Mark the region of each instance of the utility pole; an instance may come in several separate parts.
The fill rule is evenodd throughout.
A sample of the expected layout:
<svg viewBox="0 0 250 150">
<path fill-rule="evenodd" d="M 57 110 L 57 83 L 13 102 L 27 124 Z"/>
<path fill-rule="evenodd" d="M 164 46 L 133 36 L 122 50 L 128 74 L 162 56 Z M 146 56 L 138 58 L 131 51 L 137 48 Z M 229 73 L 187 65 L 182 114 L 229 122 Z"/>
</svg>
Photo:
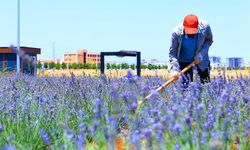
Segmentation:
<svg viewBox="0 0 250 150">
<path fill-rule="evenodd" d="M 16 51 L 17 56 L 16 58 L 17 64 L 16 64 L 17 66 L 17 70 L 16 70 L 17 72 L 15 73 L 20 74 L 20 0 L 18 0 L 17 8 L 18 6 L 17 13 L 17 53 Z"/>
</svg>

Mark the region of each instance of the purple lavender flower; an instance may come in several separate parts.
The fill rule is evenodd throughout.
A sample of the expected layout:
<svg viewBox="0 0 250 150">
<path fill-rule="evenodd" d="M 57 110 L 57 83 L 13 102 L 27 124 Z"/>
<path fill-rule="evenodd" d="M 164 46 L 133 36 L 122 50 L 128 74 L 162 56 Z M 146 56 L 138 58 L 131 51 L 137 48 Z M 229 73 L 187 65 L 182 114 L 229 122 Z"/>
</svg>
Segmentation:
<svg viewBox="0 0 250 150">
<path fill-rule="evenodd" d="M 146 138 L 151 138 L 152 134 L 152 130 L 150 129 L 145 129 L 144 134 Z"/>
<path fill-rule="evenodd" d="M 0 132 L 1 134 L 4 130 L 4 126 L 0 124 Z"/>
<path fill-rule="evenodd" d="M 1 149 L 4 150 L 16 150 L 16 148 L 12 145 L 6 145 Z"/>
<path fill-rule="evenodd" d="M 116 120 L 110 117 L 108 119 L 108 124 L 111 125 L 111 126 L 113 130 L 113 131 L 117 132 L 118 130 L 118 124 Z"/>
<path fill-rule="evenodd" d="M 77 140 L 76 141 L 78 149 L 82 149 L 80 150 L 84 149 L 84 132 L 80 132 L 77 136 Z"/>
<path fill-rule="evenodd" d="M 132 79 L 132 78 L 137 76 L 133 75 L 132 70 L 130 69 L 128 70 L 126 75 L 121 78 L 124 79 Z"/>
<path fill-rule="evenodd" d="M 137 104 L 138 103 L 134 102 L 133 101 L 131 109 L 134 110 L 138 109 L 137 108 Z"/>
<path fill-rule="evenodd" d="M 245 94 L 242 98 L 245 103 L 248 103 L 250 100 L 250 96 L 245 96 Z"/>
<path fill-rule="evenodd" d="M 181 148 L 179 144 L 176 144 L 174 148 L 174 150 L 181 150 Z"/>
<path fill-rule="evenodd" d="M 228 90 L 226 89 L 224 89 L 221 95 L 221 102 L 223 102 L 227 101 L 229 97 Z"/>
<path fill-rule="evenodd" d="M 68 129 L 64 129 L 64 134 L 69 141 L 73 139 L 74 138 L 74 134 L 73 131 L 72 131 Z"/>
<path fill-rule="evenodd" d="M 205 107 L 203 103 L 199 104 L 197 107 L 197 111 L 199 112 L 203 111 Z"/>
<path fill-rule="evenodd" d="M 177 124 L 174 125 L 173 129 L 176 133 L 177 131 L 177 134 L 180 134 L 181 132 L 181 130 L 183 126 L 182 125 L 177 123 Z"/>
<path fill-rule="evenodd" d="M 101 107 L 101 101 L 98 97 L 96 100 L 96 104 L 98 108 Z"/>
<path fill-rule="evenodd" d="M 49 137 L 44 130 L 40 130 L 40 132 L 39 132 L 41 137 L 42 137 L 43 140 L 46 145 L 50 145 L 51 143 Z"/>
<path fill-rule="evenodd" d="M 191 117 L 189 117 L 189 116 L 185 118 L 185 121 L 188 126 L 192 126 Z"/>
</svg>

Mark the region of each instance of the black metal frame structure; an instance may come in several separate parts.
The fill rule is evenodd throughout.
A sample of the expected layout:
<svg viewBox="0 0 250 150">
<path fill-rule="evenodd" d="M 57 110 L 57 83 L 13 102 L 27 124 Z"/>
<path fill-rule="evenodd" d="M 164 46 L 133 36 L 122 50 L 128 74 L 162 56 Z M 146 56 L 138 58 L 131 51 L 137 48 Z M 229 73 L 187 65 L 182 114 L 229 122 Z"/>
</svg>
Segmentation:
<svg viewBox="0 0 250 150">
<path fill-rule="evenodd" d="M 141 76 L 141 53 L 137 51 L 127 51 L 121 50 L 123 51 L 113 52 L 101 52 L 101 74 L 104 74 L 105 66 L 104 68 L 105 64 L 105 56 L 114 56 L 123 57 L 127 56 L 132 57 L 136 57 L 137 59 L 136 70 L 137 68 L 137 76 Z"/>
</svg>

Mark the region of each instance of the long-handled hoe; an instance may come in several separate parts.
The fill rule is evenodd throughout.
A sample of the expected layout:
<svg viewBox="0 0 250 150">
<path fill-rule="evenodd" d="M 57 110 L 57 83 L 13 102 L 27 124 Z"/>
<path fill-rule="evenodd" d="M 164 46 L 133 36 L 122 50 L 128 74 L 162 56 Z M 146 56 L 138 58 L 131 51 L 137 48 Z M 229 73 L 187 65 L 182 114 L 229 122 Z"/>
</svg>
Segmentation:
<svg viewBox="0 0 250 150">
<path fill-rule="evenodd" d="M 161 91 L 162 90 L 169 85 L 175 81 L 176 81 L 176 78 L 175 77 L 171 77 L 169 80 L 155 90 L 157 92 Z M 182 70 L 179 72 L 179 75 L 183 74 L 189 70 L 189 69 L 193 67 L 194 64 L 195 66 L 195 61 L 194 61 Z M 136 108 L 140 108 L 141 104 L 145 102 L 147 100 L 152 96 L 152 92 L 151 94 L 147 95 L 144 99 L 139 101 L 138 103 L 138 107 Z"/>
<path fill-rule="evenodd" d="M 176 77 L 171 77 L 169 80 L 155 90 L 157 92 L 158 92 L 162 90 L 169 85 L 175 81 L 179 79 L 174 78 Z M 139 111 L 142 104 L 152 96 L 152 92 L 151 94 L 147 95 L 144 99 L 139 101 L 138 104 L 137 108 L 135 112 L 136 115 Z M 121 150 L 124 149 L 120 147 L 124 147 L 124 142 L 119 136 L 116 141 L 116 148 L 117 150 Z M 182 70 L 180 71 L 178 75 L 180 76 L 180 75 L 185 73 L 186 72 L 195 65 L 195 61 L 194 61 Z"/>
</svg>

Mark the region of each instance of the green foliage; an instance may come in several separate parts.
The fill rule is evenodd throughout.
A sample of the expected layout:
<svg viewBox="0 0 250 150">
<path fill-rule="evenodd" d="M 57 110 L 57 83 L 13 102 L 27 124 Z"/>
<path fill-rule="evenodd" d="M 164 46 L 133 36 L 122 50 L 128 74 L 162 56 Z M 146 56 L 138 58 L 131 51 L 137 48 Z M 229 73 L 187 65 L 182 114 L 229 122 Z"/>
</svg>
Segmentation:
<svg viewBox="0 0 250 150">
<path fill-rule="evenodd" d="M 168 69 L 168 65 L 163 65 L 163 69 Z"/>
<path fill-rule="evenodd" d="M 117 68 L 116 64 L 112 63 L 114 64 L 111 64 L 111 69 L 117 69 Z"/>
<path fill-rule="evenodd" d="M 37 63 L 37 68 L 40 69 L 42 68 L 42 63 L 40 62 Z"/>
<path fill-rule="evenodd" d="M 49 65 L 49 69 L 57 68 L 56 67 L 56 66 L 55 62 L 50 62 Z"/>
<path fill-rule="evenodd" d="M 131 64 L 133 65 L 130 65 L 130 68 L 134 70 L 135 70 L 136 67 L 135 64 Z"/>
<path fill-rule="evenodd" d="M 201 85 L 195 82 L 192 83 L 194 86 L 185 91 L 178 85 L 170 86 L 164 90 L 155 98 L 142 104 L 137 114 L 134 110 L 134 101 L 144 98 L 142 90 L 143 86 L 158 85 L 166 80 L 162 78 L 155 78 L 143 77 L 138 80 L 131 79 L 127 80 L 119 80 L 111 78 L 100 78 L 85 76 L 80 78 L 75 76 L 69 77 L 40 78 L 4 76 L 1 81 L 2 96 L 0 100 L 1 109 L 0 114 L 0 125 L 4 125 L 4 129 L 0 127 L 0 150 L 6 144 L 10 144 L 14 145 L 16 149 L 24 150 L 29 149 L 78 149 L 76 142 L 80 133 L 84 134 L 84 145 L 86 149 L 107 149 L 108 144 L 114 144 L 116 137 L 121 136 L 126 132 L 120 131 L 126 126 L 129 130 L 126 136 L 123 136 L 125 142 L 133 145 L 140 144 L 148 149 L 174 149 L 179 147 L 181 149 L 229 149 L 235 138 L 240 140 L 239 149 L 249 149 L 250 144 L 249 135 L 249 125 L 248 100 L 245 96 L 249 90 L 249 78 L 230 80 L 226 82 L 221 82 L 221 78 L 216 79 L 209 84 Z M 52 143 L 47 146 L 40 135 L 40 130 L 44 130 Z M 164 98 L 170 94 L 172 95 L 166 99 Z M 219 85 L 220 83 L 220 88 L 213 88 Z M 243 82 L 246 86 L 241 86 Z M 137 143 L 132 143 L 135 139 Z M 101 100 L 97 102 L 96 98 Z M 186 105 L 192 102 L 192 105 Z M 242 89 L 239 93 L 239 88 Z"/>
<path fill-rule="evenodd" d="M 116 67 L 116 69 L 121 69 L 121 65 L 119 64 L 117 64 Z"/>
<path fill-rule="evenodd" d="M 49 65 L 46 61 L 44 64 L 44 68 L 47 69 L 49 69 Z"/>
<path fill-rule="evenodd" d="M 67 64 L 63 62 L 61 65 L 62 70 L 63 69 L 66 69 L 67 68 Z"/>
<path fill-rule="evenodd" d="M 129 69 L 129 65 L 126 63 L 122 63 L 121 65 L 121 69 Z"/>
<path fill-rule="evenodd" d="M 57 69 L 61 69 L 61 64 L 60 63 L 56 63 L 55 68 Z"/>
<path fill-rule="evenodd" d="M 77 64 L 76 63 L 72 63 L 71 65 L 71 69 L 77 69 Z"/>
<path fill-rule="evenodd" d="M 147 69 L 148 67 L 148 66 L 143 64 L 142 66 L 141 64 L 141 69 Z"/>
<path fill-rule="evenodd" d="M 111 69 L 111 64 L 109 63 L 107 63 L 107 69 Z"/>
<path fill-rule="evenodd" d="M 153 70 L 154 69 L 154 65 L 150 64 L 149 63 L 147 68 L 150 70 Z"/>
<path fill-rule="evenodd" d="M 100 69 L 100 63 L 96 64 L 90 64 L 84 63 L 86 64 L 81 64 L 71 63 L 73 64 L 69 64 L 69 69 Z M 136 69 L 136 65 L 134 64 L 130 64 L 130 65 L 126 63 L 118 64 L 114 64 L 107 63 L 106 65 L 107 69 L 128 69 L 130 68 L 134 70 Z M 67 64 L 63 62 L 64 63 L 56 63 L 52 62 L 50 63 L 44 63 L 44 68 L 49 69 L 53 69 L 51 68 L 58 69 L 65 69 L 67 68 Z M 141 69 L 147 69 L 151 70 L 162 69 L 168 69 L 168 66 L 166 65 L 155 65 L 151 64 L 147 65 L 142 64 L 141 67 Z M 38 63 L 37 67 L 40 69 L 42 65 L 41 63 Z"/>
<path fill-rule="evenodd" d="M 85 63 L 87 64 L 83 64 L 83 69 L 90 69 L 91 68 L 91 64 Z"/>
</svg>

